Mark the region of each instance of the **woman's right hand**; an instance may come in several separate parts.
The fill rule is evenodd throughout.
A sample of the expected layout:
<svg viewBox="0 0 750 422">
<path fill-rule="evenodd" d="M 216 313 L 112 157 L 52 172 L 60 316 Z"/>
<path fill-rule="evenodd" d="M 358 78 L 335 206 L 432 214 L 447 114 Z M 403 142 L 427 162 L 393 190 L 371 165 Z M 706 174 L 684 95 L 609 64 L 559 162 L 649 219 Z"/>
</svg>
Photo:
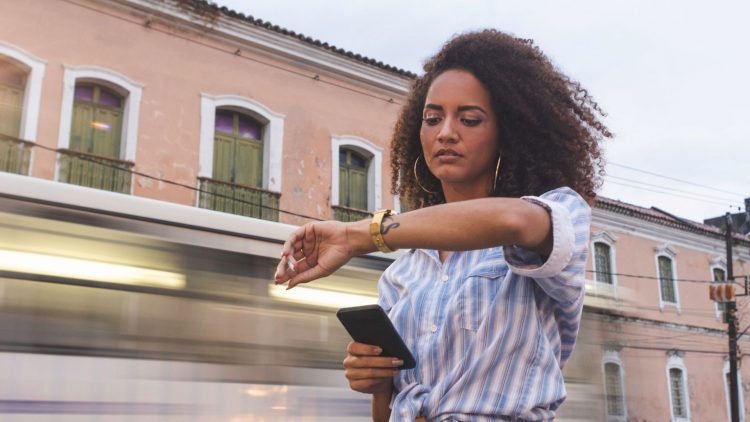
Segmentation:
<svg viewBox="0 0 750 422">
<path fill-rule="evenodd" d="M 403 366 L 403 361 L 397 358 L 379 356 L 382 351 L 379 347 L 355 342 L 350 342 L 347 348 L 348 355 L 343 362 L 345 370 L 345 375 L 352 389 L 359 392 L 372 394 L 383 393 L 391 393 L 393 386 L 393 377 L 399 373 L 398 367 Z"/>
</svg>

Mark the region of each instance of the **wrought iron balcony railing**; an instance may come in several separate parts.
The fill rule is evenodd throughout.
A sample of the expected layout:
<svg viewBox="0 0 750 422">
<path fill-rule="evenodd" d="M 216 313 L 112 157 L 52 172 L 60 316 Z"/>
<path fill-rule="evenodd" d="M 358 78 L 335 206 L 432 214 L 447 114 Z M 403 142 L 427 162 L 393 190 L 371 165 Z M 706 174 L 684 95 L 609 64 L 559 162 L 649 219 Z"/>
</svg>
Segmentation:
<svg viewBox="0 0 750 422">
<path fill-rule="evenodd" d="M 339 221 L 346 222 L 361 221 L 359 220 L 371 218 L 372 214 L 365 210 L 358 209 L 341 206 L 332 206 L 334 213 L 334 219 Z"/>
<path fill-rule="evenodd" d="M 35 143 L 6 135 L 0 133 L 0 171 L 26 175 L 28 175 L 31 155 L 31 149 Z"/>
<path fill-rule="evenodd" d="M 203 208 L 272 221 L 279 221 L 279 203 L 280 193 L 269 191 L 262 189 L 226 182 L 208 178 L 200 177 L 200 191 L 199 206 Z"/>
<path fill-rule="evenodd" d="M 60 181 L 73 184 L 127 194 L 131 194 L 132 172 L 135 163 L 127 161 L 105 157 L 68 149 L 57 149 L 60 156 Z"/>
</svg>

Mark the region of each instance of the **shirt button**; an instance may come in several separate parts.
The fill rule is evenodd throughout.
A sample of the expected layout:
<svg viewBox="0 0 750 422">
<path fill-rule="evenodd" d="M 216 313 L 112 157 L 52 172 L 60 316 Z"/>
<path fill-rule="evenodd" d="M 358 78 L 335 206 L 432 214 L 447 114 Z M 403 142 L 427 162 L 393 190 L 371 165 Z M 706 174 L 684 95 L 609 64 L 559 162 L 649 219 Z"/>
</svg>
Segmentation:
<svg viewBox="0 0 750 422">
<path fill-rule="evenodd" d="M 447 282 L 449 278 L 448 275 L 444 275 L 446 274 L 442 275 L 441 279 L 443 282 Z"/>
<path fill-rule="evenodd" d="M 432 324 L 430 328 L 431 332 L 434 333 L 437 331 L 438 327 L 434 324 Z"/>
</svg>

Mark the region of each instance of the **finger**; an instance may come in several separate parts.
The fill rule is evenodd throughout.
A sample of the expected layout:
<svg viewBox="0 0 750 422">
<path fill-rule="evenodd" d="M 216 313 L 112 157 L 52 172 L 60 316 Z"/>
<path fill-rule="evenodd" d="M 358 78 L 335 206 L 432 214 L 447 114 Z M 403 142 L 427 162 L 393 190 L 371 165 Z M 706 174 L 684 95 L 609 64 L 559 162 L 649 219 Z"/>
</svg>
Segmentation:
<svg viewBox="0 0 750 422">
<path fill-rule="evenodd" d="M 390 385 L 392 382 L 392 380 L 378 379 L 376 380 L 362 380 L 350 381 L 350 388 L 357 391 L 370 394 L 385 391 L 389 391 Z"/>
<path fill-rule="evenodd" d="M 349 369 L 345 370 L 345 376 L 350 382 L 353 381 L 375 379 L 391 378 L 401 372 L 397 369 L 368 368 L 364 368 L 362 369 Z"/>
<path fill-rule="evenodd" d="M 309 225 L 306 229 L 304 233 L 304 241 L 302 245 L 303 252 L 305 256 L 313 257 L 313 261 L 310 265 L 316 265 L 315 258 L 316 256 L 315 251 L 318 245 L 317 245 L 315 233 L 315 226 Z"/>
<path fill-rule="evenodd" d="M 306 256 L 302 249 L 295 249 L 294 254 L 293 252 L 292 256 L 295 260 L 296 261 L 300 261 L 306 259 Z"/>
<path fill-rule="evenodd" d="M 308 269 L 297 274 L 293 276 L 290 280 L 288 285 L 287 290 L 292 288 L 299 284 L 304 283 L 321 278 L 325 277 L 331 274 L 331 272 L 318 265 L 313 267 L 309 267 L 308 261 L 303 261 L 302 267 L 308 267 Z"/>
<path fill-rule="evenodd" d="M 282 256 L 291 256 L 294 250 L 294 246 L 297 242 L 301 240 L 304 235 L 304 226 L 298 228 L 291 232 L 287 239 L 282 248 Z"/>
<path fill-rule="evenodd" d="M 403 360 L 391 357 L 366 357 L 351 355 L 344 359 L 343 366 L 348 369 L 349 368 L 398 368 L 404 364 Z"/>
<path fill-rule="evenodd" d="M 347 347 L 347 351 L 349 355 L 368 356 L 377 356 L 382 353 L 382 349 L 376 345 L 372 345 L 356 342 L 350 342 Z"/>
</svg>

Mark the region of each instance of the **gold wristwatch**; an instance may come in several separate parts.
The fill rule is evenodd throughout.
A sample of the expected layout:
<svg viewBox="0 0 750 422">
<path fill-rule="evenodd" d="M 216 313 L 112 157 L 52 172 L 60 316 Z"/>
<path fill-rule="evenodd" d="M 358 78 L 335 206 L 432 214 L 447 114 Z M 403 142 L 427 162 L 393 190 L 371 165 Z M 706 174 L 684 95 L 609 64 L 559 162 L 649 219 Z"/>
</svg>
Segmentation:
<svg viewBox="0 0 750 422">
<path fill-rule="evenodd" d="M 383 209 L 375 212 L 371 221 L 370 226 L 370 234 L 373 242 L 379 251 L 386 253 L 393 252 L 393 250 L 388 247 L 385 242 L 382 235 L 382 223 L 384 218 L 396 214 L 395 212 L 389 209 Z"/>
</svg>

